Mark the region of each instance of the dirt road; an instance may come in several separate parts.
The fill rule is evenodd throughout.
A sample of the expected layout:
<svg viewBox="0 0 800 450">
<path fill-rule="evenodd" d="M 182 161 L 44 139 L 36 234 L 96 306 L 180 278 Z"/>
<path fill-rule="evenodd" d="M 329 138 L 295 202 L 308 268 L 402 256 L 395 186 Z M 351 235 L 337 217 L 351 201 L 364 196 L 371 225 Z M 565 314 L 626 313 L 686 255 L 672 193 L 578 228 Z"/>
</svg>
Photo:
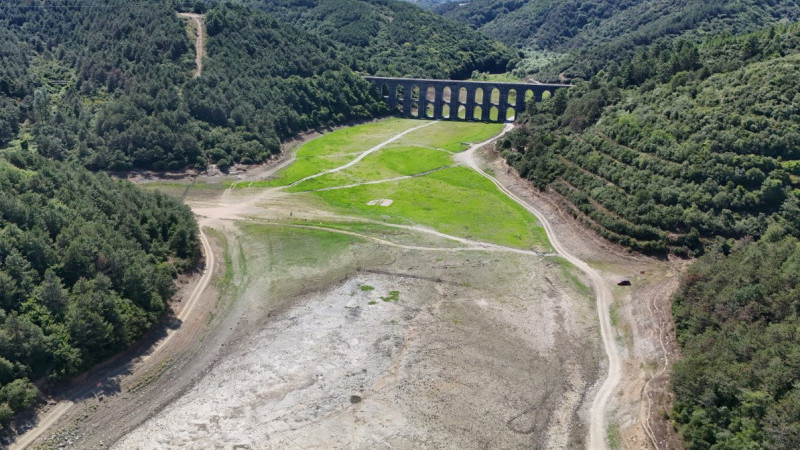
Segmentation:
<svg viewBox="0 0 800 450">
<path fill-rule="evenodd" d="M 479 149 L 498 138 L 494 138 L 488 141 L 474 145 L 456 157 L 474 170 L 491 181 L 510 198 L 535 215 L 544 228 L 551 243 L 559 255 L 563 257 L 590 277 L 596 296 L 596 304 L 603 344 L 609 361 L 608 373 L 604 382 L 595 395 L 590 411 L 588 449 L 607 449 L 606 436 L 606 410 L 609 399 L 619 382 L 621 375 L 621 366 L 619 353 L 613 336 L 609 310 L 613 297 L 608 287 L 599 273 L 583 261 L 569 252 L 561 242 L 546 217 L 530 204 L 519 198 L 496 179 L 480 168 L 473 154 Z M 502 134 L 513 129 L 513 124 L 507 124 Z"/>
<path fill-rule="evenodd" d="M 193 13 L 178 13 L 178 16 L 184 18 L 192 20 L 195 24 L 197 32 L 195 43 L 196 57 L 196 69 L 194 75 L 195 78 L 201 76 L 203 68 L 204 46 L 204 42 L 206 37 L 206 33 L 204 25 L 204 15 Z"/>
</svg>

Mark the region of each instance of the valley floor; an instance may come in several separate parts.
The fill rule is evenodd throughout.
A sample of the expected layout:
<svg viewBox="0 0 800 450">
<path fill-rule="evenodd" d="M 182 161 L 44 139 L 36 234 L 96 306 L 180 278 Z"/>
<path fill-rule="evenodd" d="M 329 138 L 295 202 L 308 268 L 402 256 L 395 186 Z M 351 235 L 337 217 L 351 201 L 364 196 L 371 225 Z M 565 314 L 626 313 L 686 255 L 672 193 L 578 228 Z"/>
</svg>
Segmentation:
<svg viewBox="0 0 800 450">
<path fill-rule="evenodd" d="M 389 120 L 317 139 L 298 151 L 298 160 L 286 170 L 258 174 L 273 181 L 251 183 L 246 175 L 231 187 L 197 182 L 187 197 L 214 249 L 214 281 L 189 315 L 176 312 L 183 324 L 150 357 L 131 356 L 126 363 L 88 375 L 83 387 L 99 378 L 104 394 L 64 396 L 76 404 L 36 442 L 44 445 L 89 448 L 284 448 L 289 447 L 394 448 L 576 448 L 588 446 L 589 410 L 608 369 L 590 282 L 583 273 L 553 252 L 536 220 L 487 181 L 450 158 L 465 148 L 464 141 L 481 142 L 500 130 L 487 125 Z M 606 410 L 608 446 L 627 448 L 671 448 L 676 443 L 660 411 L 668 407 L 665 369 L 674 354 L 669 299 L 681 264 L 632 256 L 596 238 L 560 211 L 553 198 L 533 192 L 491 150 L 482 149 L 480 165 L 525 202 L 534 205 L 568 249 L 599 272 L 615 298 L 608 313 L 622 362 L 622 379 Z M 154 183 L 152 187 L 182 195 L 186 185 Z M 614 282 L 625 276 L 634 286 L 619 289 Z M 345 167 L 319 176 L 319 167 Z M 435 214 L 451 207 L 462 214 Z M 420 156 L 409 164 L 408 155 Z"/>
</svg>

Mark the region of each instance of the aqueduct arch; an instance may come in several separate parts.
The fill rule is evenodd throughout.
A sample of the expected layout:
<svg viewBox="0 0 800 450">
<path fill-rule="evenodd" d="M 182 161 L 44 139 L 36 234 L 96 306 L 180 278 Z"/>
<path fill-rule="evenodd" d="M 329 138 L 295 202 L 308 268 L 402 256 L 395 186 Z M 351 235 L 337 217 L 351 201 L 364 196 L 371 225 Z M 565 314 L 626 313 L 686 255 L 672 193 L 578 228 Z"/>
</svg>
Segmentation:
<svg viewBox="0 0 800 450">
<path fill-rule="evenodd" d="M 368 76 L 364 78 L 376 85 L 385 100 L 392 110 L 398 110 L 403 117 L 429 118 L 427 113 L 429 105 L 432 105 L 433 118 L 441 120 L 471 120 L 506 122 L 525 109 L 526 97 L 532 101 L 541 101 L 545 92 L 552 94 L 558 89 L 570 86 L 559 84 L 540 84 L 470 81 L 399 78 Z M 491 118 L 493 107 L 497 114 L 496 119 Z M 461 119 L 459 112 L 463 106 L 465 114 Z M 475 118 L 476 109 L 480 111 L 480 118 Z M 446 103 L 448 115 L 442 114 Z M 418 96 L 412 96 L 411 92 L 419 92 Z"/>
</svg>

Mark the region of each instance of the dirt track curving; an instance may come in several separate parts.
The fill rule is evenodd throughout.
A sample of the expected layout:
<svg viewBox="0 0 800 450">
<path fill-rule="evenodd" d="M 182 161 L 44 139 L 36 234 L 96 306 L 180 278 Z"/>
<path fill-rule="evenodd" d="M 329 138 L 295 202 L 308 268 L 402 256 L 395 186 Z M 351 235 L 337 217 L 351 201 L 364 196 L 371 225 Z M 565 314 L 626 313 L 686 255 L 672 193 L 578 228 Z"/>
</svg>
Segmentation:
<svg viewBox="0 0 800 450">
<path fill-rule="evenodd" d="M 588 448 L 595 449 L 607 449 L 606 436 L 606 411 L 609 400 L 621 378 L 621 369 L 620 358 L 612 332 L 609 310 L 613 297 L 609 289 L 600 274 L 583 261 L 569 252 L 567 248 L 563 245 L 546 217 L 532 205 L 518 197 L 504 186 L 495 178 L 480 168 L 475 158 L 475 152 L 492 141 L 489 141 L 472 146 L 457 157 L 474 170 L 491 181 L 510 198 L 535 215 L 545 229 L 551 243 L 559 254 L 586 274 L 591 280 L 595 292 L 597 312 L 600 322 L 600 327 L 604 348 L 609 361 L 607 376 L 600 389 L 596 393 L 590 411 Z M 514 126 L 510 124 L 505 127 L 504 133 L 508 131 Z"/>
</svg>

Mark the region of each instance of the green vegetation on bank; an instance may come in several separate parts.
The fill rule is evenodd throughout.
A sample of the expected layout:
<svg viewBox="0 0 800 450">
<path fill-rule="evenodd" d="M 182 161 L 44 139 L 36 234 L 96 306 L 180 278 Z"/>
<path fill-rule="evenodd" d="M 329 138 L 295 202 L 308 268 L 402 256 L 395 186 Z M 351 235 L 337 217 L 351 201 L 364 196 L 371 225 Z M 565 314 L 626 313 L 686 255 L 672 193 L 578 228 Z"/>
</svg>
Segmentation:
<svg viewBox="0 0 800 450">
<path fill-rule="evenodd" d="M 30 381 L 42 378 L 57 379 L 73 376 L 136 341 L 165 313 L 167 301 L 175 291 L 174 278 L 177 273 L 195 267 L 201 257 L 195 222 L 188 208 L 159 193 L 145 193 L 127 182 L 113 180 L 104 175 L 93 174 L 74 164 L 52 162 L 28 152 L 14 152 L 0 160 L 0 426 L 15 412 L 29 406 L 38 394 Z"/>
<path fill-rule="evenodd" d="M 421 147 L 412 147 L 393 145 L 382 149 L 378 152 L 369 155 L 356 165 L 346 170 L 327 174 L 307 180 L 287 190 L 291 192 L 299 192 L 339 186 L 344 186 L 377 180 L 384 180 L 397 177 L 419 175 L 454 164 L 449 152 Z"/>
<path fill-rule="evenodd" d="M 635 250 L 650 252 L 673 252 L 680 255 L 701 254 L 705 243 L 719 236 L 734 238 L 763 235 L 771 217 L 795 214 L 800 137 L 796 107 L 800 94 L 796 81 L 800 76 L 800 25 L 779 26 L 742 37 L 710 40 L 699 46 L 686 42 L 647 47 L 625 64 L 612 63 L 591 79 L 540 103 L 531 103 L 521 128 L 506 137 L 501 146 L 509 162 L 538 187 L 555 189 L 570 202 L 574 212 L 604 236 Z"/>
<path fill-rule="evenodd" d="M 675 399 L 673 416 L 688 449 L 729 448 L 800 449 L 800 300 L 800 241 L 780 225 L 774 225 L 758 243 L 747 240 L 732 244 L 720 242 L 692 265 L 674 299 L 673 311 L 678 342 L 681 346 L 683 359 L 675 363 L 672 378 Z"/>
<path fill-rule="evenodd" d="M 298 149 L 295 162 L 285 169 L 279 172 L 276 178 L 265 182 L 252 183 L 251 186 L 280 186 L 287 185 L 311 175 L 343 165 L 355 159 L 361 153 L 385 141 L 395 135 L 419 125 L 420 122 L 396 119 L 391 119 L 344 128 L 327 134 L 322 138 L 313 139 Z"/>
<path fill-rule="evenodd" d="M 549 244 L 543 230 L 529 213 L 502 193 L 489 181 L 472 171 L 462 167 L 454 167 L 429 174 L 423 177 L 379 184 L 363 185 L 345 189 L 313 192 L 333 207 L 378 220 L 387 220 L 398 223 L 427 225 L 447 234 L 522 248 L 549 249 Z M 387 207 L 367 203 L 377 199 L 390 199 L 393 203 Z"/>
</svg>

